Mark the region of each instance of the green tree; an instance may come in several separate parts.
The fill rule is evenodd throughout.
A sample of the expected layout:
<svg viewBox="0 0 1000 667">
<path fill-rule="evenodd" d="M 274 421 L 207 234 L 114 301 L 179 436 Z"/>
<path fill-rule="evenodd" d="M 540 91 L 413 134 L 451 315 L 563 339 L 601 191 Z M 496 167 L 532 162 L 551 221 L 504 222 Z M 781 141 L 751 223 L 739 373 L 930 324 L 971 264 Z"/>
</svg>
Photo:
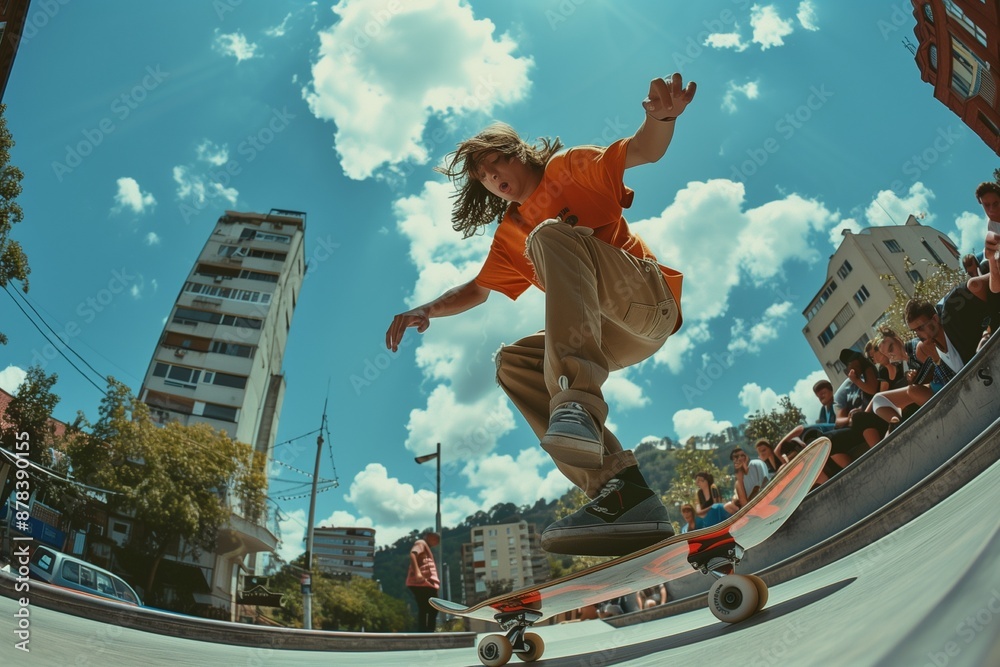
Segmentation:
<svg viewBox="0 0 1000 667">
<path fill-rule="evenodd" d="M 928 276 L 915 283 L 912 297 L 936 303 L 955 287 L 966 282 L 968 277 L 961 269 L 943 264 L 934 264 L 927 267 Z M 881 323 L 896 332 L 904 341 L 913 337 L 904 318 L 905 306 L 911 297 L 902 287 L 892 274 L 884 274 L 879 277 L 892 291 L 894 296 Z M 915 264 L 908 257 L 904 257 L 904 264 L 908 270 Z"/>
<path fill-rule="evenodd" d="M 805 418 L 803 412 L 793 404 L 788 396 L 782 396 L 778 402 L 778 407 L 766 413 L 759 410 L 748 417 L 748 422 L 745 432 L 746 437 L 751 444 L 762 438 L 767 439 L 774 446 L 790 431 L 797 426 L 803 423 Z M 757 455 L 752 451 L 748 453 L 752 458 Z"/>
<path fill-rule="evenodd" d="M 5 287 L 10 280 L 20 280 L 24 292 L 28 292 L 28 276 L 30 272 L 27 257 L 19 243 L 9 238 L 13 225 L 23 220 L 23 211 L 15 199 L 21 194 L 23 173 L 18 167 L 10 164 L 11 156 L 10 152 L 15 143 L 8 129 L 5 116 L 6 105 L 0 105 L 0 287 Z M 0 344 L 7 344 L 7 337 L 0 331 Z"/>
<path fill-rule="evenodd" d="M 698 489 L 693 478 L 700 472 L 707 472 L 720 482 L 724 474 L 715 461 L 715 449 L 709 449 L 705 450 L 679 450 L 675 452 L 676 462 L 674 474 L 669 486 L 669 490 L 661 497 L 667 508 L 674 508 L 686 503 L 694 504 Z M 678 521 L 681 516 L 674 516 Z"/>
<path fill-rule="evenodd" d="M 0 441 L 6 449 L 13 451 L 16 433 L 27 433 L 30 446 L 28 459 L 46 467 L 52 464 L 50 450 L 55 443 L 55 429 L 52 420 L 52 413 L 60 398 L 51 391 L 57 379 L 57 374 L 46 375 L 40 366 L 33 366 L 28 369 L 25 378 L 18 387 L 6 410 L 5 419 L 10 426 L 0 425 Z"/>
<path fill-rule="evenodd" d="M 334 578 L 321 571 L 314 571 L 311 576 L 313 600 L 313 628 L 340 631 L 402 632 L 413 628 L 414 620 L 405 602 L 382 592 L 378 582 L 364 577 L 352 577 L 348 579 Z M 304 555 L 281 568 L 277 574 L 271 577 L 269 591 L 283 594 L 281 608 L 264 610 L 269 616 L 291 627 L 302 627 L 303 615 L 300 575 L 304 570 Z"/>
<path fill-rule="evenodd" d="M 170 548 L 183 541 L 195 550 L 214 550 L 219 529 L 229 520 L 235 501 L 243 517 L 253 521 L 259 519 L 263 509 L 266 480 L 262 464 L 249 445 L 232 440 L 228 435 L 205 424 L 186 426 L 172 422 L 161 428 L 150 420 L 147 407 L 133 396 L 127 386 L 109 377 L 109 388 L 99 408 L 99 417 L 87 437 L 73 438 L 67 445 L 74 471 L 84 482 L 113 492 L 108 504 L 113 510 L 132 513 L 142 527 L 132 545 L 153 560 L 147 580 L 147 590 L 152 589 L 159 563 Z"/>
</svg>

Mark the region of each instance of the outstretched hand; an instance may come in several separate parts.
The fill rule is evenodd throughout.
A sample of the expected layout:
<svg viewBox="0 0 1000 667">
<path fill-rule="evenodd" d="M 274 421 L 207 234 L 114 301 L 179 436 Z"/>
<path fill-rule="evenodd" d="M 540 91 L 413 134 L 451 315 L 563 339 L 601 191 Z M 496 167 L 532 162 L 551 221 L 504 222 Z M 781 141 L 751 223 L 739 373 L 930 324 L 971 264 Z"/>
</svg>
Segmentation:
<svg viewBox="0 0 1000 667">
<path fill-rule="evenodd" d="M 414 326 L 419 333 L 423 333 L 430 325 L 430 320 L 425 310 L 421 308 L 418 308 L 396 315 L 393 319 L 392 323 L 386 333 L 386 347 L 392 351 L 396 352 L 407 328 Z"/>
<path fill-rule="evenodd" d="M 664 120 L 680 116 L 695 96 L 697 84 L 691 81 L 684 87 L 680 73 L 675 73 L 668 78 L 655 78 L 650 83 L 649 94 L 642 104 L 647 114 L 657 120 Z"/>
</svg>

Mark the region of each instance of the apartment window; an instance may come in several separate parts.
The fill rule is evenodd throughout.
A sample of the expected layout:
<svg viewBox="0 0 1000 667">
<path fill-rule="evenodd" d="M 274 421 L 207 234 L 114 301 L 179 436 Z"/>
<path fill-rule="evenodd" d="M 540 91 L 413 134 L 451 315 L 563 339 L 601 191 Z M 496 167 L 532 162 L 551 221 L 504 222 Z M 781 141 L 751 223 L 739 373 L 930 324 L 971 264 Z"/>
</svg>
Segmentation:
<svg viewBox="0 0 1000 667">
<path fill-rule="evenodd" d="M 218 251 L 219 256 L 241 258 L 249 257 L 283 262 L 287 257 L 287 253 L 282 253 L 250 248 L 243 246 L 221 245 Z"/>
<path fill-rule="evenodd" d="M 806 319 L 811 320 L 818 312 L 822 306 L 829 298 L 836 289 L 838 284 L 834 281 L 831 281 L 823 291 L 818 296 L 806 314 Z"/>
<path fill-rule="evenodd" d="M 251 346 L 221 341 L 213 341 L 209 350 L 210 352 L 240 357 L 249 358 L 253 356 L 254 348 Z"/>
<path fill-rule="evenodd" d="M 264 304 L 269 304 L 271 300 L 271 294 L 258 292 L 249 290 L 243 290 L 198 283 L 189 282 L 185 284 L 184 291 L 197 294 L 225 299 Z"/>
<path fill-rule="evenodd" d="M 987 127 L 987 128 L 992 134 L 996 136 L 1000 136 L 1000 129 L 986 116 L 982 112 L 978 112 L 978 119 L 980 123 Z"/>
<path fill-rule="evenodd" d="M 819 334 L 818 339 L 822 346 L 826 347 L 835 336 L 853 316 L 853 310 L 849 304 L 843 307 L 828 327 Z"/>
<path fill-rule="evenodd" d="M 929 3 L 925 3 L 923 6 L 923 11 L 926 18 L 929 22 L 933 23 L 934 21 L 933 11 Z"/>
<path fill-rule="evenodd" d="M 237 417 L 237 409 L 235 408 L 209 403 L 205 403 L 202 415 L 203 416 L 224 421 L 235 422 Z"/>
<path fill-rule="evenodd" d="M 892 239 L 890 239 L 883 242 L 885 246 L 889 251 L 891 253 L 897 253 L 904 252 L 902 248 L 898 243 L 898 242 Z"/>
<path fill-rule="evenodd" d="M 249 270 L 242 270 L 239 274 L 239 278 L 246 279 L 255 280 L 274 283 L 278 283 L 278 275 L 276 274 L 260 272 Z"/>
<path fill-rule="evenodd" d="M 922 238 L 921 241 L 922 244 L 929 253 L 938 264 L 944 264 L 944 262 L 938 254 L 934 250 L 926 240 Z"/>
<path fill-rule="evenodd" d="M 937 72 L 938 66 L 938 50 L 936 45 L 930 45 L 928 50 L 929 54 L 930 68 Z"/>
<path fill-rule="evenodd" d="M 214 372 L 212 382 L 212 384 L 217 385 L 241 389 L 245 388 L 247 380 L 247 377 L 218 372 Z"/>
<path fill-rule="evenodd" d="M 952 0 L 943 0 L 947 13 L 954 17 L 957 21 L 985 47 L 987 44 L 986 34 L 974 21 L 970 19 L 958 5 Z"/>
<path fill-rule="evenodd" d="M 913 284 L 915 284 L 922 280 L 922 275 L 916 270 L 912 269 L 907 271 L 907 275 L 910 279 Z"/>
<path fill-rule="evenodd" d="M 978 58 L 963 44 L 952 35 L 952 55 L 953 59 L 952 66 L 951 89 L 957 94 L 964 98 L 968 98 L 978 94 L 980 88 L 982 72 L 985 67 L 984 63 Z"/>
<path fill-rule="evenodd" d="M 845 260 L 837 272 L 838 275 L 842 280 L 846 278 L 848 274 L 852 271 L 852 267 L 849 262 Z"/>
<path fill-rule="evenodd" d="M 854 301 L 860 306 L 870 297 L 870 293 L 863 284 L 860 289 L 854 294 Z"/>
<path fill-rule="evenodd" d="M 287 235 L 269 233 L 247 228 L 242 231 L 241 240 L 253 240 L 275 242 L 279 243 L 290 244 L 291 237 Z"/>
</svg>

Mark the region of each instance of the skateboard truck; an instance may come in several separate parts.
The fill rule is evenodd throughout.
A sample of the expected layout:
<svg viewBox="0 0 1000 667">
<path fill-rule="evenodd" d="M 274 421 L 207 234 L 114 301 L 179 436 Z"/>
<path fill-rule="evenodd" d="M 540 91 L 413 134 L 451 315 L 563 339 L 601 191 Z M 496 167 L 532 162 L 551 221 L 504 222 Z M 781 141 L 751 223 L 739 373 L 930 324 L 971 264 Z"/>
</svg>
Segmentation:
<svg viewBox="0 0 1000 667">
<path fill-rule="evenodd" d="M 746 550 L 733 540 L 727 543 L 706 549 L 689 557 L 689 562 L 694 569 L 706 575 L 710 573 L 719 578 L 735 572 L 736 567 L 742 560 Z"/>
<path fill-rule="evenodd" d="M 524 640 L 525 631 L 543 617 L 540 612 L 529 610 L 519 610 L 521 611 L 499 613 L 494 618 L 502 630 L 506 632 L 506 637 L 510 643 L 514 652 L 523 652 L 527 650 Z"/>
</svg>

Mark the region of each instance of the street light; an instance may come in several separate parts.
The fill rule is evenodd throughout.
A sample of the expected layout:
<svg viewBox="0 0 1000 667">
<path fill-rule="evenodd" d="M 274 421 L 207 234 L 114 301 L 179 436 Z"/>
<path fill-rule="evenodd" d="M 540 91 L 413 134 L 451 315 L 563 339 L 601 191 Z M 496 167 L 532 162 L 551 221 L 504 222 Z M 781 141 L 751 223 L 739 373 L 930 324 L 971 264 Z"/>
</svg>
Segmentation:
<svg viewBox="0 0 1000 667">
<path fill-rule="evenodd" d="M 439 542 L 437 548 L 436 560 L 443 576 L 443 542 L 441 538 L 442 527 L 441 522 L 441 445 L 437 442 L 436 453 L 415 457 L 416 464 L 422 464 L 432 460 L 437 460 L 436 483 L 436 494 L 437 504 L 435 522 L 435 531 L 439 537 Z"/>
</svg>

